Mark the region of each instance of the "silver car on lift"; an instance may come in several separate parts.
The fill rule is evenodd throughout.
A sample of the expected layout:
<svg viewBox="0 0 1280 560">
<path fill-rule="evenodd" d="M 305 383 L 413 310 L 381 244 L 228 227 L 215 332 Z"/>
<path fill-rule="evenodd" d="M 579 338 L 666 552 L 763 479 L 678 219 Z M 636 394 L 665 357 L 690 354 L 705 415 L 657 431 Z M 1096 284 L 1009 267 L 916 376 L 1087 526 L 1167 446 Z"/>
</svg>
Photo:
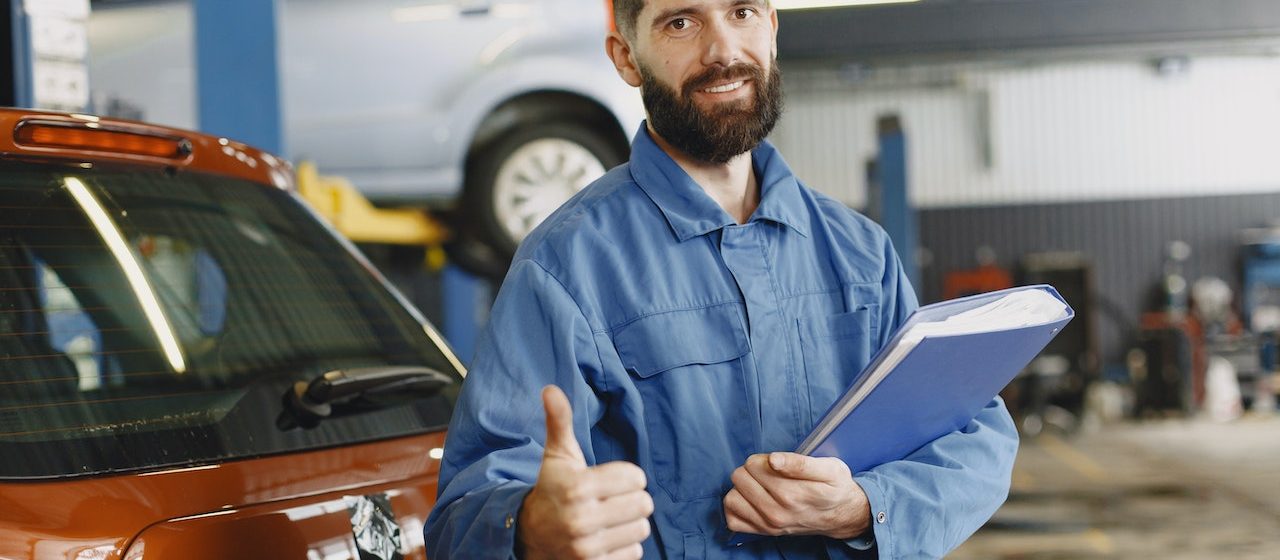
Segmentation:
<svg viewBox="0 0 1280 560">
<path fill-rule="evenodd" d="M 450 208 L 460 242 L 480 248 L 503 267 L 522 237 L 566 199 L 628 156 L 630 139 L 644 116 L 638 92 L 619 79 L 603 48 L 610 17 L 607 0 L 282 0 L 279 6 L 282 101 L 286 151 L 293 157 L 316 161 L 323 173 L 345 176 L 377 204 Z M 190 64 L 189 57 L 174 57 L 173 48 L 191 48 L 180 39 L 159 43 L 156 34 L 191 34 L 169 22 L 146 34 L 141 22 L 162 12 L 186 10 L 181 1 L 119 2 L 95 2 L 93 17 L 113 21 L 111 53 L 91 52 L 90 64 L 99 66 L 93 87 L 143 110 L 138 116 L 154 120 L 152 106 L 173 102 L 173 63 Z M 163 70 L 123 78 L 137 68 L 157 68 L 164 61 Z M 119 36 L 137 32 L 134 47 Z"/>
<path fill-rule="evenodd" d="M 459 233 L 494 249 L 498 256 L 509 256 L 522 238 L 566 199 L 628 156 L 629 140 L 644 115 L 637 92 L 619 79 L 603 48 L 608 19 L 606 0 L 364 0 L 286 0 L 282 6 L 282 42 L 286 127 L 290 152 L 316 160 L 326 172 L 346 176 L 376 203 L 418 205 L 460 202 L 455 205 Z"/>
</svg>

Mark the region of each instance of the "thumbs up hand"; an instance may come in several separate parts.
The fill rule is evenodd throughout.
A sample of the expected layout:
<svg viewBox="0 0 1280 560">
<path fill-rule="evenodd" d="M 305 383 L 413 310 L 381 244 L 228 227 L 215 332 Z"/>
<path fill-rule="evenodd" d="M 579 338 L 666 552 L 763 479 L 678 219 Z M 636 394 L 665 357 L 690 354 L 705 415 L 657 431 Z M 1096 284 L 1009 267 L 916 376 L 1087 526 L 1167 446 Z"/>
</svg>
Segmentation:
<svg viewBox="0 0 1280 560">
<path fill-rule="evenodd" d="M 543 389 L 542 397 L 546 415 L 546 441 L 539 479 L 525 499 L 518 519 L 517 542 L 523 552 L 520 556 L 527 560 L 549 559 L 598 560 L 638 559 L 642 557 L 641 543 L 650 533 L 648 518 L 654 508 L 651 496 L 645 491 L 646 479 L 644 472 L 634 464 L 618 461 L 592 467 L 587 465 L 573 432 L 572 409 L 565 395 L 558 387 L 550 386 Z"/>
</svg>

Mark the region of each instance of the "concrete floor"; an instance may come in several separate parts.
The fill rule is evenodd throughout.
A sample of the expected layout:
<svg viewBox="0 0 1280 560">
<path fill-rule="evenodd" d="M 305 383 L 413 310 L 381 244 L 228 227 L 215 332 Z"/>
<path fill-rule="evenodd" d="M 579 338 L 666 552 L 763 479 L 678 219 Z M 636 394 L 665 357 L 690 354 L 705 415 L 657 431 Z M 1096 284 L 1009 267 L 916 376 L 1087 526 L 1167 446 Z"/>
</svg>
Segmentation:
<svg viewBox="0 0 1280 560">
<path fill-rule="evenodd" d="M 1167 420 L 1107 426 L 1094 433 L 1065 437 L 1046 435 L 1024 441 L 1015 466 L 1011 497 L 990 522 L 948 558 L 1037 560 L 1089 558 L 1124 559 L 1280 559 L 1280 416 L 1247 417 L 1224 425 L 1201 420 Z"/>
</svg>

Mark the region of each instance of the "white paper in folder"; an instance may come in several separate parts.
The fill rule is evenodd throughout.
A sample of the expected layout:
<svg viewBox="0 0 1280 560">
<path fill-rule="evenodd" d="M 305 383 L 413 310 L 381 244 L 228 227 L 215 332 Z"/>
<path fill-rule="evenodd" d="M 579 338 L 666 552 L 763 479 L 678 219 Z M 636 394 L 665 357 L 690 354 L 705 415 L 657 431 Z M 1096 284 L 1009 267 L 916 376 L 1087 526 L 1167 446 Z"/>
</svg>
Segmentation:
<svg viewBox="0 0 1280 560">
<path fill-rule="evenodd" d="M 885 358 L 865 377 L 851 397 L 840 403 L 839 412 L 835 418 L 843 418 L 854 408 L 925 338 L 953 336 L 1015 329 L 1020 327 L 1045 324 L 1067 317 L 1070 309 L 1061 301 L 1044 290 L 1028 289 L 1013 292 L 990 303 L 938 320 L 908 324 L 899 342 Z M 820 425 L 797 452 L 807 454 L 830 433 L 836 424 Z"/>
</svg>

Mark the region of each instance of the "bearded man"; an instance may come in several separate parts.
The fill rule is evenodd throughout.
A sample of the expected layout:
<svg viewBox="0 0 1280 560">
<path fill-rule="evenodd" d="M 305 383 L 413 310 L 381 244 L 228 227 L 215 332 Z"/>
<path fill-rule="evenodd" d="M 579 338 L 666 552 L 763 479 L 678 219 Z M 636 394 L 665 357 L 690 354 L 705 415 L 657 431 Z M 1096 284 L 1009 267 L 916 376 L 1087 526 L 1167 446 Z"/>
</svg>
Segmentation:
<svg viewBox="0 0 1280 560">
<path fill-rule="evenodd" d="M 789 454 L 918 304 L 888 237 L 875 223 L 802 185 L 766 138 L 781 114 L 782 88 L 776 58 L 777 14 L 766 0 L 613 0 L 616 29 L 605 44 L 621 78 L 640 89 L 649 119 L 634 136 L 631 160 L 599 179 L 563 206 L 524 241 L 503 284 L 455 410 L 439 476 L 441 494 L 424 530 L 431 560 L 494 558 L 787 558 L 911 558 L 943 556 L 983 524 L 1007 496 L 1018 436 L 1003 403 L 994 399 L 965 429 L 943 436 L 902 459 L 854 474 L 838 459 Z M 729 543 L 733 532 L 766 535 L 740 547 Z"/>
</svg>

